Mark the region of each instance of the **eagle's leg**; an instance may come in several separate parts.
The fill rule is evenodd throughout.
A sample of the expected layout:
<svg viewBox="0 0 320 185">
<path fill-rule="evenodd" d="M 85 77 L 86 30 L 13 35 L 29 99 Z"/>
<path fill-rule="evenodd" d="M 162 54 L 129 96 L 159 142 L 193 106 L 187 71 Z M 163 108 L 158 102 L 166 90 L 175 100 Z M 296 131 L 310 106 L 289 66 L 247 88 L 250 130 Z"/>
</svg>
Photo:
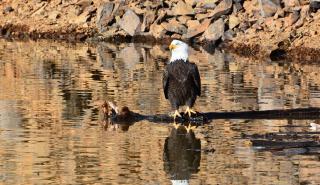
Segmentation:
<svg viewBox="0 0 320 185">
<path fill-rule="evenodd" d="M 195 114 L 197 113 L 188 106 L 187 107 L 187 108 L 185 112 L 185 114 L 186 114 L 190 115 L 188 116 L 191 117 L 192 113 Z"/>
<path fill-rule="evenodd" d="M 188 134 L 191 130 L 192 130 L 196 128 L 196 126 L 192 126 L 189 122 L 188 127 L 185 126 L 185 127 L 187 131 Z"/>
</svg>

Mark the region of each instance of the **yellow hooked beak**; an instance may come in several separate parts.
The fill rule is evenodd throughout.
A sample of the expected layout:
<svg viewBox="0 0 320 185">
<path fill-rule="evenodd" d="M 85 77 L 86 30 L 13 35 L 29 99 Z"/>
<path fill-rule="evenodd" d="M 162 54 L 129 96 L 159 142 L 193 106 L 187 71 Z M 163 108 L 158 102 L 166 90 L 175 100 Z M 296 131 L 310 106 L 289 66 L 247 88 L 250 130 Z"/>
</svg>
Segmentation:
<svg viewBox="0 0 320 185">
<path fill-rule="evenodd" d="M 172 44 L 171 43 L 169 47 L 170 51 L 171 51 L 177 47 L 176 45 Z"/>
</svg>

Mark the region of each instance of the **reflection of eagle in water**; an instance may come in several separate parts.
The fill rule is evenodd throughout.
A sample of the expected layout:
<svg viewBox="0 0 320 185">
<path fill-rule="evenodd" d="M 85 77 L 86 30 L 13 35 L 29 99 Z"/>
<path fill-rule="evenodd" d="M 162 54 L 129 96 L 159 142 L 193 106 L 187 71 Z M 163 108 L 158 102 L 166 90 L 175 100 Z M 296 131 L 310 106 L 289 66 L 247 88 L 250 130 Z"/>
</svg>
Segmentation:
<svg viewBox="0 0 320 185">
<path fill-rule="evenodd" d="M 180 106 L 187 105 L 186 114 L 187 112 L 190 118 L 191 113 L 196 113 L 191 108 L 194 104 L 197 96 L 200 96 L 201 92 L 201 84 L 199 72 L 196 64 L 188 62 L 188 45 L 181 41 L 177 40 L 173 40 L 170 45 L 170 49 L 172 53 L 171 57 L 170 62 L 166 67 L 164 71 L 163 78 L 163 88 L 166 99 L 169 99 L 171 106 L 175 109 L 174 120 L 177 116 L 181 117 L 178 110 Z"/>
<path fill-rule="evenodd" d="M 187 132 L 185 127 L 180 126 L 178 129 L 172 129 L 169 137 L 166 138 L 164 146 L 164 168 L 165 172 L 169 175 L 172 182 L 172 184 L 188 184 L 191 174 L 197 173 L 199 170 L 201 155 L 201 141 L 195 137 L 194 131 Z"/>
</svg>

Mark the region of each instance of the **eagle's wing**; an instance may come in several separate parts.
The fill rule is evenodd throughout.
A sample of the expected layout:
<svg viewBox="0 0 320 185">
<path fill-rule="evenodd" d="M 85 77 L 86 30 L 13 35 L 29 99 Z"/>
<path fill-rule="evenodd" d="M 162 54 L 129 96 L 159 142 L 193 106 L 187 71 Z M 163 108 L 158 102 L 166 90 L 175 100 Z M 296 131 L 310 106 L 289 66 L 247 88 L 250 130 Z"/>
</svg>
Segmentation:
<svg viewBox="0 0 320 185">
<path fill-rule="evenodd" d="M 191 73 L 191 74 L 193 78 L 194 83 L 196 87 L 195 87 L 197 91 L 197 95 L 200 96 L 201 94 L 201 81 L 198 69 L 196 64 L 192 64 Z"/>
<path fill-rule="evenodd" d="M 168 99 L 168 88 L 169 80 L 169 76 L 168 71 L 166 66 L 165 69 L 163 73 L 162 84 L 163 82 L 163 88 L 164 94 L 166 99 Z"/>
</svg>

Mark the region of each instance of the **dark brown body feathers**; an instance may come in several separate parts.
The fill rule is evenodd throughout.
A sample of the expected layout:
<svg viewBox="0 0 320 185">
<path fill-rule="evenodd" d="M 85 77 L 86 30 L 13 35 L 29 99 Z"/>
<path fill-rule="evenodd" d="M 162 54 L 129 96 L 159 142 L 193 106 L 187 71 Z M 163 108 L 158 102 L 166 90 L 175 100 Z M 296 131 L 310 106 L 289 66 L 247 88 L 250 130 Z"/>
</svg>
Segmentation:
<svg viewBox="0 0 320 185">
<path fill-rule="evenodd" d="M 197 66 L 193 63 L 185 62 L 182 60 L 176 60 L 178 61 L 171 62 L 167 65 L 164 71 L 163 76 L 163 88 L 165 97 L 170 101 L 172 107 L 176 110 L 181 106 L 186 105 L 190 107 L 194 105 L 196 98 L 201 95 L 201 84 L 199 72 Z"/>
</svg>

